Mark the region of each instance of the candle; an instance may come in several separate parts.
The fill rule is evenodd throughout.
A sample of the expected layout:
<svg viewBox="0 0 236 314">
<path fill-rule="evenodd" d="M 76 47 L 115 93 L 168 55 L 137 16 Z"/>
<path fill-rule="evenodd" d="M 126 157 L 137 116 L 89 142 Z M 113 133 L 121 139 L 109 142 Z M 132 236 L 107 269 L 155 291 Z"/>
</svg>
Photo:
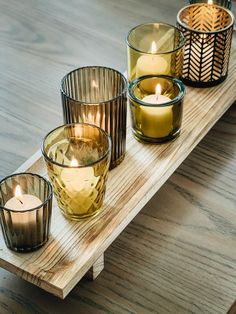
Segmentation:
<svg viewBox="0 0 236 314">
<path fill-rule="evenodd" d="M 73 158 L 70 164 L 70 168 L 66 168 L 62 170 L 61 175 L 61 179 L 64 185 L 64 193 L 68 199 L 70 204 L 71 212 L 73 214 L 86 214 L 89 210 L 93 204 L 95 200 L 98 195 L 98 191 L 96 187 L 100 177 L 96 177 L 94 173 L 93 167 L 77 168 L 71 168 L 74 167 L 78 167 L 79 165 L 78 161 Z"/>
<path fill-rule="evenodd" d="M 139 109 L 141 110 L 140 115 L 141 127 L 143 135 L 147 137 L 160 138 L 168 136 L 173 129 L 173 114 L 172 107 L 167 106 L 167 107 L 154 106 L 150 107 L 146 106 L 143 106 Z M 156 88 L 156 92 L 157 93 L 145 96 L 142 100 L 143 102 L 155 105 L 163 104 L 172 100 L 168 97 L 161 94 L 161 88 L 160 84 L 157 84 Z"/>
<path fill-rule="evenodd" d="M 7 208 L 20 211 L 23 211 L 35 208 L 41 205 L 42 204 L 41 200 L 37 197 L 33 195 L 26 194 L 22 194 L 21 189 L 19 185 L 17 185 L 15 191 L 15 196 L 8 200 L 5 206 Z"/>
<path fill-rule="evenodd" d="M 62 170 L 61 175 L 61 179 L 64 184 L 65 192 L 70 199 L 70 204 L 71 210 L 73 214 L 82 214 L 87 213 L 89 209 L 92 205 L 98 194 L 96 186 L 100 178 L 95 176 L 93 167 L 75 168 L 73 167 L 78 167 L 79 165 L 78 161 L 74 157 L 70 164 L 70 168 L 66 168 Z"/>
<path fill-rule="evenodd" d="M 143 55 L 137 60 L 136 69 L 136 76 L 137 78 L 145 75 L 156 74 L 168 74 L 170 70 L 170 64 L 164 56 L 156 55 L 155 54 L 157 51 L 157 44 L 153 40 L 151 47 L 151 54 L 153 55 Z"/>
<path fill-rule="evenodd" d="M 27 213 L 27 210 L 33 209 L 42 205 L 42 201 L 37 197 L 33 195 L 27 194 L 22 194 L 21 190 L 20 185 L 17 185 L 15 191 L 15 196 L 8 200 L 5 205 L 6 208 L 18 211 L 13 214 L 12 215 L 12 221 L 13 227 L 14 229 L 31 228 L 31 229 L 36 228 L 37 219 L 36 215 L 36 211 L 28 211 Z M 39 212 L 42 216 L 42 211 L 39 210 Z"/>
</svg>

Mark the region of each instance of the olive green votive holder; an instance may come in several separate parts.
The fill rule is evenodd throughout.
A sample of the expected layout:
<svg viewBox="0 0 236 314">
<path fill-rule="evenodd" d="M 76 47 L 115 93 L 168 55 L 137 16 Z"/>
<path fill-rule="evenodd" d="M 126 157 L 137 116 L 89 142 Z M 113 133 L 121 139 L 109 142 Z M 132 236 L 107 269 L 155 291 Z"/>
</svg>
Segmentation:
<svg viewBox="0 0 236 314">
<path fill-rule="evenodd" d="M 47 242 L 50 232 L 50 226 L 52 206 L 52 199 L 53 195 L 52 191 L 52 187 L 49 181 L 39 175 L 30 173 L 18 173 L 7 177 L 0 181 L 0 206 L 1 226 L 6 246 L 10 249 L 19 252 L 29 252 L 37 249 Z"/>
<path fill-rule="evenodd" d="M 79 220 L 92 217 L 99 213 L 102 208 L 106 187 L 107 176 L 111 158 L 111 142 L 110 138 L 106 132 L 97 126 L 83 123 L 71 124 L 63 125 L 51 131 L 45 138 L 42 147 L 42 151 L 47 167 L 49 178 L 52 183 L 55 196 L 62 214 L 67 218 L 73 220 Z"/>
<path fill-rule="evenodd" d="M 131 111 L 132 127 L 133 133 L 136 139 L 142 142 L 153 143 L 162 143 L 174 139 L 179 135 L 181 128 L 183 105 L 183 101 L 185 93 L 185 88 L 182 82 L 175 78 L 167 76 L 151 76 L 145 76 L 130 82 L 128 90 L 128 97 Z"/>
<path fill-rule="evenodd" d="M 127 37 L 127 48 L 128 70 L 128 80 L 130 81 L 145 75 L 166 75 L 176 77 L 180 77 L 182 73 L 183 55 L 183 51 L 185 40 L 183 35 L 180 30 L 173 26 L 168 24 L 155 22 L 157 23 L 148 23 L 139 25 L 130 30 Z"/>
</svg>

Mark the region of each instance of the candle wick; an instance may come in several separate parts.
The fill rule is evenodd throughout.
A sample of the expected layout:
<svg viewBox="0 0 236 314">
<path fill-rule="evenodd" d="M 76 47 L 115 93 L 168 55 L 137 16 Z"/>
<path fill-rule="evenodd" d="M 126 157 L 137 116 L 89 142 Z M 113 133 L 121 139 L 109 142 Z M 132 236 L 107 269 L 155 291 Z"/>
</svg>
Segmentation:
<svg viewBox="0 0 236 314">
<path fill-rule="evenodd" d="M 18 200 L 23 206 L 23 202 L 19 199 Z"/>
</svg>

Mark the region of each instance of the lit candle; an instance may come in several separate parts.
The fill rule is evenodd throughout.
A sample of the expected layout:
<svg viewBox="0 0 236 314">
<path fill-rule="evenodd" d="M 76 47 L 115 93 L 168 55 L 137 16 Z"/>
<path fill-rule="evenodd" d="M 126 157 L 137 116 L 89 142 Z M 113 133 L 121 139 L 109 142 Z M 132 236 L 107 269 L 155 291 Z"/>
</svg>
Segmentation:
<svg viewBox="0 0 236 314">
<path fill-rule="evenodd" d="M 154 40 L 151 45 L 151 54 L 153 55 L 144 55 L 140 57 L 137 61 L 136 68 L 136 76 L 137 78 L 145 75 L 156 74 L 168 74 L 170 70 L 170 65 L 164 57 L 159 55 L 155 55 L 156 52 L 157 54 L 157 45 Z"/>
<path fill-rule="evenodd" d="M 13 227 L 14 229 L 18 228 L 36 228 L 36 221 L 37 223 L 36 211 L 28 211 L 27 213 L 27 210 L 33 209 L 42 205 L 42 201 L 37 197 L 33 195 L 27 194 L 22 194 L 21 189 L 19 185 L 17 185 L 15 191 L 15 196 L 8 200 L 5 205 L 6 208 L 18 211 L 13 214 L 12 215 L 12 221 Z M 38 212 L 42 215 L 41 211 Z"/>
<path fill-rule="evenodd" d="M 146 106 L 142 106 L 140 110 L 141 110 L 140 115 L 141 119 L 141 128 L 144 136 L 148 137 L 159 138 L 165 137 L 169 135 L 173 128 L 173 116 L 172 107 L 167 106 L 167 107 L 154 106 L 150 107 Z M 143 102 L 155 105 L 163 104 L 172 100 L 170 98 L 161 94 L 161 88 L 160 84 L 157 84 L 156 89 L 156 94 L 153 94 L 146 96 L 142 99 Z"/>
<path fill-rule="evenodd" d="M 73 157 L 70 163 L 70 168 L 64 168 L 61 173 L 61 179 L 64 185 L 64 189 L 65 189 L 64 193 L 67 194 L 70 204 L 70 208 L 73 208 L 73 214 L 82 214 L 87 212 L 93 203 L 97 196 L 98 192 L 96 186 L 99 180 L 99 176 L 97 177 L 95 176 L 93 167 L 83 167 L 77 168 L 79 165 L 78 161 Z"/>
</svg>

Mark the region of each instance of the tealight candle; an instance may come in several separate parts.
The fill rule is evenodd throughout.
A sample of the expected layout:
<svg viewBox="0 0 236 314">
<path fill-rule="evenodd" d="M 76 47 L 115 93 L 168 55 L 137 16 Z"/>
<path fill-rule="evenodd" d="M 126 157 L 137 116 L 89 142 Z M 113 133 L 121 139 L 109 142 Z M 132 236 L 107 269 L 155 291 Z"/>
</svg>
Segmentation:
<svg viewBox="0 0 236 314">
<path fill-rule="evenodd" d="M 144 55 L 140 57 L 137 61 L 136 70 L 136 78 L 146 75 L 153 74 L 168 74 L 170 70 L 170 57 L 165 57 L 161 55 L 154 55 L 157 51 L 157 45 L 154 40 L 151 45 L 151 54 L 149 55 Z"/>
<path fill-rule="evenodd" d="M 127 40 L 128 64 L 128 80 L 130 81 L 146 75 L 169 75 L 175 77 L 179 77 L 182 72 L 182 58 L 183 54 L 184 38 L 181 32 L 173 26 L 162 23 L 147 23 L 135 27 L 128 33 Z"/>
<path fill-rule="evenodd" d="M 142 107 L 141 111 L 142 119 L 142 128 L 143 134 L 148 137 L 157 138 L 167 137 L 173 128 L 173 114 L 172 107 L 166 106 L 161 107 L 159 106 L 154 106 L 150 107 Z M 164 104 L 171 100 L 168 96 L 161 95 L 161 85 L 157 83 L 156 88 L 156 94 L 147 95 L 141 100 L 146 103 L 155 105 Z"/>
<path fill-rule="evenodd" d="M 33 195 L 27 194 L 22 194 L 21 190 L 20 185 L 17 185 L 15 191 L 15 196 L 11 198 L 6 202 L 5 207 L 12 210 L 19 211 L 12 216 L 12 221 L 13 227 L 16 231 L 16 228 L 21 228 L 25 227 L 34 229 L 37 222 L 36 212 L 34 211 L 28 211 L 28 210 L 36 208 L 42 205 L 42 201 L 37 197 Z M 42 211 L 39 210 L 40 215 L 42 216 Z"/>
<path fill-rule="evenodd" d="M 182 114 L 182 99 L 184 95 L 184 87 L 181 81 L 167 76 L 145 76 L 131 82 L 129 86 L 129 99 L 132 116 L 132 125 L 134 136 L 138 139 L 145 142 L 163 142 L 174 138 L 179 134 L 180 130 Z M 144 89 L 148 85 L 148 90 Z M 152 92 L 155 87 L 154 93 Z"/>
<path fill-rule="evenodd" d="M 72 167 L 78 167 L 79 165 L 78 161 L 74 157 L 70 163 L 70 168 L 64 168 L 61 173 L 61 179 L 63 183 L 64 181 L 65 188 L 68 192 L 68 195 L 72 200 L 77 198 L 82 206 L 77 206 L 72 209 L 73 214 L 86 214 L 98 195 L 98 190 L 97 192 L 96 186 L 99 180 L 99 177 L 95 177 L 94 170 L 92 167 L 84 168 L 74 168 L 72 172 Z"/>
</svg>

